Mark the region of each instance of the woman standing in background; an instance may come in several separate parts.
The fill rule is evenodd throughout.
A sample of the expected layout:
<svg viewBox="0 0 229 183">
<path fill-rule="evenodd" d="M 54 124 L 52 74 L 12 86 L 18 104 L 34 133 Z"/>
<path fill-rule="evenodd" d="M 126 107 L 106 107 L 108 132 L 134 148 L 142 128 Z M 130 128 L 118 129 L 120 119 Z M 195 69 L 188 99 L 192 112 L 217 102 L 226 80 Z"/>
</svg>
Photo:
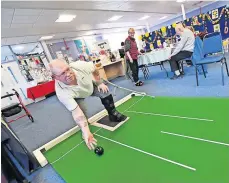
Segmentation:
<svg viewBox="0 0 229 183">
<path fill-rule="evenodd" d="M 137 44 L 134 37 L 135 33 L 135 30 L 132 28 L 131 27 L 128 31 L 128 36 L 125 41 L 125 48 L 126 56 L 126 60 L 129 65 L 131 69 L 133 78 L 136 86 L 142 86 L 143 84 L 143 82 L 139 80 L 138 74 L 139 72 L 138 63 L 137 59 L 139 54 L 141 55 L 143 53 L 140 53 L 137 47 Z"/>
</svg>

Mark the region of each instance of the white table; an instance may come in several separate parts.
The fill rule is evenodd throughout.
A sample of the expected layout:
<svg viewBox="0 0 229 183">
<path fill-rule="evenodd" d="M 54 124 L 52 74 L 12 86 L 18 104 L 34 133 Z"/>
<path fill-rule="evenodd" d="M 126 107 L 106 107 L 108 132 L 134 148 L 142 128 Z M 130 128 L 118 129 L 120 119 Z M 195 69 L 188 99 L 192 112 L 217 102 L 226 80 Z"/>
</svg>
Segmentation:
<svg viewBox="0 0 229 183">
<path fill-rule="evenodd" d="M 143 54 L 145 55 L 141 55 L 138 57 L 138 61 L 139 65 L 147 65 L 156 63 L 168 60 L 168 59 L 171 54 L 171 48 L 164 48 L 162 49 L 154 50 L 148 53 Z"/>
<path fill-rule="evenodd" d="M 146 67 L 149 66 L 154 66 L 158 65 L 162 66 L 162 67 L 165 71 L 168 78 L 168 73 L 163 64 L 163 62 L 168 60 L 169 56 L 170 56 L 172 51 L 171 48 L 164 48 L 162 49 L 154 50 L 148 53 L 143 54 L 145 55 L 140 55 L 138 58 L 138 62 L 139 66 L 145 65 Z"/>
</svg>

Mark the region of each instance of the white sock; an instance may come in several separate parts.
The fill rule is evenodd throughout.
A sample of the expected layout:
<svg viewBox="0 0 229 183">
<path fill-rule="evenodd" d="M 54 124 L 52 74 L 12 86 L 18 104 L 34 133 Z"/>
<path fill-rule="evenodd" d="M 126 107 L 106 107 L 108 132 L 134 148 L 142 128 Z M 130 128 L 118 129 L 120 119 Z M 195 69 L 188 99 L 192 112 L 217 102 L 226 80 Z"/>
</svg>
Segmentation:
<svg viewBox="0 0 229 183">
<path fill-rule="evenodd" d="M 176 70 L 175 73 L 178 77 L 180 74 L 179 70 Z"/>
</svg>

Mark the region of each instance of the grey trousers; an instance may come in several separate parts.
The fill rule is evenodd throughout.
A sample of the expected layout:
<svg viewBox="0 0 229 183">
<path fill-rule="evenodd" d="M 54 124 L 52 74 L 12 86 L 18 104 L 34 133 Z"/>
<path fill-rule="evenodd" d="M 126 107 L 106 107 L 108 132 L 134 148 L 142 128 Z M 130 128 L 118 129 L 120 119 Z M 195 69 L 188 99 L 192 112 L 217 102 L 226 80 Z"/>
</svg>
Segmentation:
<svg viewBox="0 0 229 183">
<path fill-rule="evenodd" d="M 133 82 L 132 73 L 132 72 L 129 64 L 125 58 L 124 59 L 124 63 L 125 75 L 126 79 L 131 79 Z"/>
<path fill-rule="evenodd" d="M 82 110 L 84 114 L 87 118 L 89 117 L 87 113 L 87 108 L 86 103 L 84 98 L 75 98 L 75 100 L 79 106 L 81 110 Z M 101 99 L 105 98 L 110 95 L 110 92 L 105 93 L 101 92 L 98 91 L 98 88 L 95 84 L 94 87 L 93 92 L 91 96 L 98 97 Z"/>
</svg>

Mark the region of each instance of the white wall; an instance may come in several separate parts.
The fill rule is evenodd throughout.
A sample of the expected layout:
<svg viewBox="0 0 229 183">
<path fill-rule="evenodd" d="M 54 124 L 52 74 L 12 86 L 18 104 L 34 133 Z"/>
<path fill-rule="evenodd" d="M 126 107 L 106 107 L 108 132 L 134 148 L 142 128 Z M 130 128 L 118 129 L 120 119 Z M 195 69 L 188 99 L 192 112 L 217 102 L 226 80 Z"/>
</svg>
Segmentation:
<svg viewBox="0 0 229 183">
<path fill-rule="evenodd" d="M 26 104 L 26 105 L 33 102 L 33 101 L 27 98 L 27 88 L 36 85 L 32 82 L 27 82 L 24 77 L 21 73 L 17 62 L 15 61 L 13 62 L 11 62 L 2 64 L 1 75 L 1 81 L 3 85 L 4 86 L 1 86 L 2 91 L 1 92 L 1 96 L 8 94 L 5 92 L 12 93 L 12 89 L 18 90 L 17 91 L 22 99 L 24 104 Z M 14 96 L 13 100 L 11 100 L 8 98 L 2 99 L 2 107 L 8 105 L 12 103 L 17 103 L 19 102 Z M 17 80 L 16 82 L 15 80 L 8 69 L 9 66 Z"/>
<path fill-rule="evenodd" d="M 128 36 L 126 32 L 120 32 L 120 33 L 104 34 L 103 37 L 104 40 L 108 40 L 110 48 L 111 48 L 111 51 L 114 51 L 120 48 L 121 48 L 121 42 L 125 42 L 125 40 L 127 37 Z"/>
<path fill-rule="evenodd" d="M 83 37 L 83 38 L 86 44 L 89 49 L 90 52 L 94 51 L 95 47 L 94 49 L 94 44 L 96 41 L 96 37 L 94 36 L 87 36 Z"/>
<path fill-rule="evenodd" d="M 12 53 L 8 46 L 2 46 L 1 49 L 1 61 L 9 61 L 14 60 L 13 54 Z"/>
<path fill-rule="evenodd" d="M 127 30 L 126 32 L 122 32 L 107 34 L 103 34 L 103 39 L 105 40 L 107 39 L 111 48 L 111 51 L 114 51 L 119 49 L 120 47 L 121 49 L 121 42 L 125 42 L 125 40 L 128 36 Z M 141 48 L 141 44 L 139 40 L 138 39 L 138 35 L 141 35 L 140 31 L 136 31 L 135 36 L 136 41 L 139 49 Z"/>
</svg>

